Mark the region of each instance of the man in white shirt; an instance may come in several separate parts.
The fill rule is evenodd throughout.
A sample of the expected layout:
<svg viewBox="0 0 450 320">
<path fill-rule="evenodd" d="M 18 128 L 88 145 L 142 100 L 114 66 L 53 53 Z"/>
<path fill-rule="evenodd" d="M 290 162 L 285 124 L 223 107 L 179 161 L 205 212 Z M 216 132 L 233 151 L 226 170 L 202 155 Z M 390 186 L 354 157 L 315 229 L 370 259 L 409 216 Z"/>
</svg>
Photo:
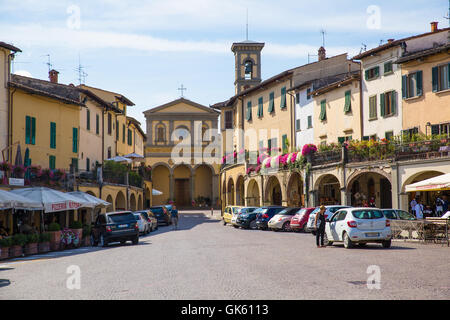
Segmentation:
<svg viewBox="0 0 450 320">
<path fill-rule="evenodd" d="M 410 203 L 411 211 L 411 213 L 415 215 L 415 207 L 417 204 L 417 202 L 415 198 L 414 197 Z"/>
<path fill-rule="evenodd" d="M 423 219 L 423 205 L 419 202 L 421 201 L 417 200 L 417 204 L 415 205 L 414 209 L 416 216 L 417 219 Z"/>
</svg>

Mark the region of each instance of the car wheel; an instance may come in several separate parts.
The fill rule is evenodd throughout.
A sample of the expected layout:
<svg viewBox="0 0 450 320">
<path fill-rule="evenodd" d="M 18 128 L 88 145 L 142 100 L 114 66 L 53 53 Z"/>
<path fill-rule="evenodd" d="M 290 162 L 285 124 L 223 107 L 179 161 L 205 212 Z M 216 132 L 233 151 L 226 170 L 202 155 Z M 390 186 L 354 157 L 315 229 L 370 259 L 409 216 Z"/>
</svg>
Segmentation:
<svg viewBox="0 0 450 320">
<path fill-rule="evenodd" d="M 343 237 L 344 243 L 344 247 L 348 249 L 353 248 L 353 243 L 349 237 L 347 233 L 344 233 Z"/>
<path fill-rule="evenodd" d="M 100 237 L 99 243 L 100 247 L 106 247 L 108 244 L 106 240 L 104 238 L 103 234 L 101 234 Z"/>
<path fill-rule="evenodd" d="M 391 246 L 391 240 L 386 240 L 388 241 L 383 241 L 382 244 L 383 248 L 390 248 Z"/>
<path fill-rule="evenodd" d="M 288 221 L 284 223 L 282 227 L 282 229 L 285 233 L 286 232 L 290 231 L 290 222 Z"/>
<path fill-rule="evenodd" d="M 137 245 L 139 242 L 139 238 L 137 235 L 132 241 L 133 245 Z"/>
<path fill-rule="evenodd" d="M 254 230 L 258 227 L 257 226 L 255 221 L 251 221 L 249 225 L 249 228 L 253 230 Z"/>
</svg>

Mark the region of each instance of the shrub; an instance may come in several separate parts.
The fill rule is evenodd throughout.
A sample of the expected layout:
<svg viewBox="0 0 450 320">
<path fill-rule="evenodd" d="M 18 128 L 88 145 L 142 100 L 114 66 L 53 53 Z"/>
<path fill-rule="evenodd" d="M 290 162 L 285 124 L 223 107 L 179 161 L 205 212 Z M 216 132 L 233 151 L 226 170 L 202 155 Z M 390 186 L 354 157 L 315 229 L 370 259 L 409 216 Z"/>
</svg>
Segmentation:
<svg viewBox="0 0 450 320">
<path fill-rule="evenodd" d="M 31 234 L 27 235 L 27 238 L 26 243 L 29 244 L 34 243 L 38 243 L 39 241 L 39 235 L 37 234 Z"/>
<path fill-rule="evenodd" d="M 46 242 L 50 242 L 51 237 L 49 233 L 41 233 L 39 236 L 39 242 L 41 243 Z"/>
<path fill-rule="evenodd" d="M 69 228 L 70 226 L 70 229 L 82 229 L 83 227 L 82 223 L 79 221 L 74 221 L 70 224 Z"/>
<path fill-rule="evenodd" d="M 50 224 L 48 228 L 48 231 L 60 231 L 61 229 L 60 225 L 58 223 L 54 222 Z"/>
<path fill-rule="evenodd" d="M 0 247 L 4 248 L 11 247 L 12 245 L 12 238 L 9 237 L 7 238 L 0 239 Z"/>
<path fill-rule="evenodd" d="M 27 236 L 24 234 L 17 234 L 13 236 L 12 241 L 13 245 L 22 246 L 24 246 L 27 242 Z"/>
</svg>

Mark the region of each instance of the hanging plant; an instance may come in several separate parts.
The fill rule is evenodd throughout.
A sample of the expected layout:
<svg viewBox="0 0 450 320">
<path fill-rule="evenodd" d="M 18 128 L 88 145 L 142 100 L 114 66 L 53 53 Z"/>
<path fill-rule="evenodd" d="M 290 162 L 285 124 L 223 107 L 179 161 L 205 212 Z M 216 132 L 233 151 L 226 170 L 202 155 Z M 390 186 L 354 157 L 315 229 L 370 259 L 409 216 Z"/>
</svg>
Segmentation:
<svg viewBox="0 0 450 320">
<path fill-rule="evenodd" d="M 317 151 L 317 147 L 313 144 L 305 144 L 302 149 L 302 156 L 305 156 L 313 153 Z"/>
</svg>

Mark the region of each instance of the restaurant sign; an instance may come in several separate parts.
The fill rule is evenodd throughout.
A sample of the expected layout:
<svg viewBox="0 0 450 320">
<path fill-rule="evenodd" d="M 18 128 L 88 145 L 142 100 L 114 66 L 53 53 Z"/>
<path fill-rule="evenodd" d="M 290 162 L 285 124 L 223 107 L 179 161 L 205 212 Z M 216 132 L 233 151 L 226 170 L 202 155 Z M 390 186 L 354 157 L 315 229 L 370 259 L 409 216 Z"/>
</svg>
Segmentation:
<svg viewBox="0 0 450 320">
<path fill-rule="evenodd" d="M 9 185 L 16 186 L 24 186 L 24 179 L 14 178 L 9 178 Z"/>
</svg>

